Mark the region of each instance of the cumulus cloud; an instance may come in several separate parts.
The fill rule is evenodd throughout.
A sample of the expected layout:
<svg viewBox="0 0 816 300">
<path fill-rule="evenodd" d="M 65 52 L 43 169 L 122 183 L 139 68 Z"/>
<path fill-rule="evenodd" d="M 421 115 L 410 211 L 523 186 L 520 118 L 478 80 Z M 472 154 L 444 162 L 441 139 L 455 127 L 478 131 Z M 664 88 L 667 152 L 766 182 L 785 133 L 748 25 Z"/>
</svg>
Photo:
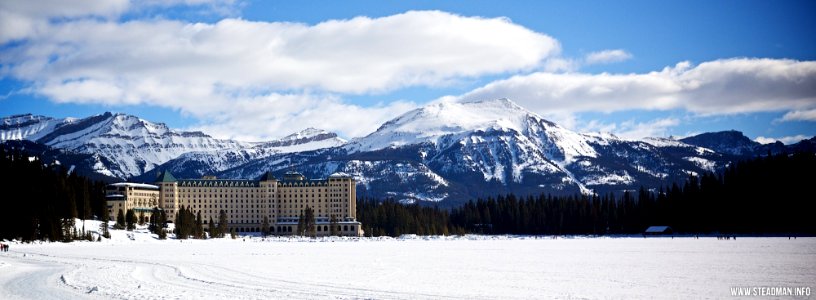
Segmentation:
<svg viewBox="0 0 816 300">
<path fill-rule="evenodd" d="M 816 109 L 809 110 L 799 110 L 787 112 L 779 121 L 785 122 L 786 121 L 816 121 Z"/>
<path fill-rule="evenodd" d="M 38 1 L 20 0 L 6 0 L 0 2 L 0 44 L 13 40 L 28 38 L 40 34 L 47 32 L 50 27 L 48 22 L 52 19 L 77 18 L 91 16 L 113 18 L 126 11 L 129 6 L 128 0 L 115 0 L 107 1 L 89 0 L 71 1 L 49 0 Z"/>
<path fill-rule="evenodd" d="M 51 21 L 57 21 L 61 22 L 92 17 L 113 20 L 130 11 L 141 11 L 153 8 L 163 8 L 181 6 L 201 7 L 205 10 L 218 13 L 222 15 L 230 15 L 235 13 L 238 6 L 236 0 L 169 0 L 165 1 L 153 0 L 76 0 L 72 1 L 54 0 L 40 0 L 36 1 L 24 0 L 5 0 L 0 2 L 0 44 L 13 40 L 25 39 L 48 33 L 52 26 Z"/>
<path fill-rule="evenodd" d="M 767 144 L 774 143 L 778 141 L 786 145 L 790 144 L 794 144 L 806 139 L 809 139 L 810 137 L 803 135 L 796 135 L 794 136 L 788 136 L 776 138 L 760 136 L 755 139 L 755 141 L 761 144 Z"/>
<path fill-rule="evenodd" d="M 276 89 L 318 89 L 323 91 L 355 94 L 387 91 L 408 86 L 437 85 L 460 78 L 502 73 L 535 68 L 546 58 L 560 51 L 558 43 L 551 37 L 534 32 L 501 18 L 489 19 L 466 17 L 435 11 L 412 11 L 406 13 L 379 18 L 358 17 L 348 20 L 333 20 L 310 26 L 306 24 L 254 22 L 238 19 L 226 19 L 214 24 L 197 23 L 193 24 L 176 21 L 135 21 L 117 23 L 88 20 L 52 25 L 47 31 L 21 46 L 7 51 L 15 59 L 2 61 L 10 67 L 8 73 L 16 78 L 52 84 L 80 79 L 105 80 L 127 80 L 150 77 L 165 81 L 191 80 L 208 82 L 230 88 L 261 87 Z"/>
<path fill-rule="evenodd" d="M 544 115 L 553 113 L 612 112 L 628 110 L 659 110 L 682 109 L 701 115 L 710 115 L 812 109 L 816 108 L 816 62 L 779 59 L 758 59 L 740 58 L 710 61 L 694 66 L 686 62 L 654 72 L 639 74 L 611 74 L 557 73 L 537 72 L 526 75 L 518 75 L 507 79 L 495 81 L 458 97 L 465 100 L 509 97 L 523 106 Z"/>
<path fill-rule="evenodd" d="M 598 64 L 604 64 L 624 61 L 632 58 L 631 54 L 621 49 L 617 49 L 613 50 L 606 50 L 595 52 L 590 53 L 586 56 L 584 60 L 585 64 L 589 65 Z"/>
<path fill-rule="evenodd" d="M 3 6 L 0 12 L 37 22 L 29 29 L 0 34 L 0 43 L 17 40 L 0 49 L 0 75 L 30 83 L 28 90 L 57 102 L 114 105 L 150 105 L 177 110 L 202 120 L 217 120 L 200 125 L 229 136 L 245 134 L 248 130 L 238 124 L 263 124 L 261 139 L 274 130 L 276 137 L 290 133 L 294 117 L 316 121 L 310 126 L 319 126 L 350 137 L 376 129 L 377 123 L 416 106 L 410 102 L 396 102 L 374 107 L 361 107 L 342 100 L 343 95 L 376 94 L 413 86 L 440 86 L 468 78 L 533 70 L 542 66 L 546 60 L 558 55 L 561 48 L 555 39 L 519 26 L 504 18 L 467 17 L 438 11 L 414 11 L 378 18 L 359 17 L 345 20 L 332 20 L 313 25 L 279 22 L 258 22 L 228 18 L 215 23 L 197 23 L 160 19 L 119 21 L 115 18 L 134 5 L 160 5 L 147 0 L 116 2 L 109 7 L 80 9 L 68 19 L 52 21 L 60 15 L 44 13 L 35 17 L 36 7 L 29 9 L 19 3 Z M 281 114 L 263 114 L 257 110 L 279 110 Z M 171 3 L 198 5 L 199 1 L 176 1 Z M 53 9 L 55 13 L 68 14 L 60 9 Z M 349 125 L 331 122 L 348 121 Z"/>
</svg>

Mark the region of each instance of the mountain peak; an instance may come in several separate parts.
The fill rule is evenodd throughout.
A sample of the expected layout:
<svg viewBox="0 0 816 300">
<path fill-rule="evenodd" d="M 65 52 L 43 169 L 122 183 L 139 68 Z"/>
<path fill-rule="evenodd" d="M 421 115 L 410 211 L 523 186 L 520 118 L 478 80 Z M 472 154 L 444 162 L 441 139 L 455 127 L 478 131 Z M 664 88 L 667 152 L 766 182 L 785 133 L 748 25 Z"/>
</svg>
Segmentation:
<svg viewBox="0 0 816 300">
<path fill-rule="evenodd" d="M 336 134 L 322 129 L 312 128 L 314 127 L 310 127 L 303 130 L 289 135 L 281 139 L 281 141 L 285 141 L 296 140 L 307 138 L 311 138 L 322 135 L 331 135 L 331 137 L 336 137 Z"/>
<path fill-rule="evenodd" d="M 489 98 L 485 99 L 473 100 L 463 101 L 459 103 L 472 103 L 474 104 L 485 105 L 503 107 L 510 109 L 516 109 L 527 110 L 522 107 L 513 101 L 507 98 Z"/>
<path fill-rule="evenodd" d="M 735 155 L 748 155 L 753 154 L 754 150 L 761 144 L 752 140 L 739 131 L 733 130 L 726 130 L 728 131 L 710 132 L 680 139 L 680 141 L 688 144 L 706 148 L 719 152 Z"/>
<path fill-rule="evenodd" d="M 523 108 L 507 98 L 499 98 L 464 102 L 448 100 L 439 101 L 410 111 L 385 123 L 375 132 L 365 137 L 353 140 L 346 148 L 351 152 L 368 151 L 426 143 L 437 144 L 441 141 L 446 144 L 462 140 L 470 136 L 479 135 L 490 132 L 512 136 L 517 135 L 527 136 L 525 140 L 533 140 L 537 143 L 543 141 L 541 134 L 549 135 L 560 141 L 570 141 L 570 145 L 562 149 L 550 151 L 554 153 L 558 152 L 570 157 L 577 155 L 593 155 L 584 141 L 589 137 L 572 132 L 542 118 L 538 115 Z"/>
<path fill-rule="evenodd" d="M 452 101 L 443 101 L 428 105 L 408 112 L 384 124 L 381 129 L 410 133 L 415 133 L 425 136 L 435 136 L 459 132 L 490 128 L 498 126 L 511 128 L 519 130 L 523 127 L 523 122 L 530 116 L 536 115 L 505 98 L 464 102 Z"/>
</svg>

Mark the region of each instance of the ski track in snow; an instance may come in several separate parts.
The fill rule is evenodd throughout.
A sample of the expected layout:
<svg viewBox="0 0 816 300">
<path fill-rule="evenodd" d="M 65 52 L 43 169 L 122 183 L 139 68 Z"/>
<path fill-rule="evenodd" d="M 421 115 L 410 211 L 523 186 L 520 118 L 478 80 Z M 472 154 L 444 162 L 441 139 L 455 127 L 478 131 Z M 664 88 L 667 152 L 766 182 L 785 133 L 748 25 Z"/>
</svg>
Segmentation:
<svg viewBox="0 0 816 300">
<path fill-rule="evenodd" d="M 290 242 L 286 239 L 262 240 L 258 237 L 237 240 L 225 239 L 199 241 L 115 240 L 96 243 L 13 244 L 10 252 L 0 253 L 0 294 L 5 299 L 266 299 L 434 299 L 625 298 L 730 298 L 730 286 L 816 286 L 816 238 L 742 238 L 732 241 L 721 241 L 714 238 L 600 238 L 548 239 L 477 237 L 451 239 L 381 240 L 367 239 L 352 241 Z"/>
</svg>

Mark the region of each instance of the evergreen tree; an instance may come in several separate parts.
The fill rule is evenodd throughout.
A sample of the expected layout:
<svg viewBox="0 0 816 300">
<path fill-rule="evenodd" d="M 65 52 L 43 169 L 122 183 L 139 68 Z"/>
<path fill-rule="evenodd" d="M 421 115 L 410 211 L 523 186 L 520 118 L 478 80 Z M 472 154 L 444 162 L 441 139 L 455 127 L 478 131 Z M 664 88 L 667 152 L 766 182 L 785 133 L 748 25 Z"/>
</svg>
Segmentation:
<svg viewBox="0 0 816 300">
<path fill-rule="evenodd" d="M 215 238 L 219 237 L 218 228 L 211 217 L 209 218 L 208 229 L 209 233 L 211 238 Z"/>
<path fill-rule="evenodd" d="M 126 213 L 125 220 L 126 218 L 126 230 L 131 231 L 135 229 L 136 220 L 136 216 L 133 210 L 132 209 L 128 209 Z"/>
<path fill-rule="evenodd" d="M 187 207 L 183 206 L 178 210 L 176 217 L 175 226 L 176 239 L 185 239 L 189 238 L 194 231 L 195 220 L 195 216 L 189 211 Z"/>
<path fill-rule="evenodd" d="M 219 234 L 218 236 L 219 238 L 223 238 L 228 231 L 228 221 L 226 212 L 224 210 L 220 210 L 219 217 L 218 230 Z"/>
<path fill-rule="evenodd" d="M 330 234 L 332 236 L 337 236 L 339 235 L 339 231 L 338 227 L 339 227 L 337 218 L 333 213 L 330 218 L 330 226 L 329 224 Z"/>
<path fill-rule="evenodd" d="M 109 226 L 107 221 L 102 221 L 104 222 L 100 223 L 100 228 L 101 236 L 107 239 L 110 239 L 110 234 L 108 229 L 108 225 Z"/>
<path fill-rule="evenodd" d="M 78 234 L 77 235 L 76 230 L 74 226 L 75 222 L 73 218 L 64 218 L 62 221 L 62 225 L 63 233 L 62 231 L 63 242 L 70 242 L 76 238 Z"/>
<path fill-rule="evenodd" d="M 138 220 L 138 224 L 141 226 L 145 225 L 144 224 L 145 216 L 143 211 L 140 211 L 139 213 Z"/>
<path fill-rule="evenodd" d="M 302 210 L 301 209 L 300 214 L 298 219 L 297 230 L 297 235 L 301 236 L 305 235 L 306 230 L 305 226 L 306 222 L 305 220 L 304 211 Z"/>
<path fill-rule="evenodd" d="M 149 219 L 149 226 L 148 228 L 151 233 L 158 234 L 159 230 L 161 230 L 161 226 L 159 224 L 158 220 L 160 216 L 161 211 L 158 207 L 154 207 L 152 210 L 151 215 Z"/>
<path fill-rule="evenodd" d="M 159 210 L 159 214 L 157 224 L 157 230 L 158 238 L 162 240 L 166 239 L 167 233 L 165 230 L 165 227 L 167 223 L 167 218 L 166 214 L 164 210 Z"/>
<path fill-rule="evenodd" d="M 196 215 L 195 230 L 195 237 L 198 239 L 206 239 L 206 233 L 204 232 L 203 225 L 203 221 L 201 215 L 201 211 L 199 210 Z"/>
<path fill-rule="evenodd" d="M 116 220 L 116 224 L 115 228 L 118 229 L 124 229 L 126 220 L 125 216 L 121 208 L 120 210 L 119 208 Z"/>
<path fill-rule="evenodd" d="M 307 206 L 304 213 L 303 212 L 304 218 L 304 229 L 306 235 L 310 237 L 316 237 L 316 224 L 314 212 L 312 208 Z"/>
<path fill-rule="evenodd" d="M 79 185 L 77 198 L 82 206 L 79 217 L 83 220 L 91 218 L 93 214 L 91 203 L 91 199 L 90 190 L 89 186 L 90 184 L 86 179 L 77 177 L 75 175 L 75 184 Z"/>
<path fill-rule="evenodd" d="M 264 216 L 262 224 L 261 232 L 263 237 L 265 237 L 269 235 L 270 233 L 270 225 L 268 216 Z"/>
</svg>

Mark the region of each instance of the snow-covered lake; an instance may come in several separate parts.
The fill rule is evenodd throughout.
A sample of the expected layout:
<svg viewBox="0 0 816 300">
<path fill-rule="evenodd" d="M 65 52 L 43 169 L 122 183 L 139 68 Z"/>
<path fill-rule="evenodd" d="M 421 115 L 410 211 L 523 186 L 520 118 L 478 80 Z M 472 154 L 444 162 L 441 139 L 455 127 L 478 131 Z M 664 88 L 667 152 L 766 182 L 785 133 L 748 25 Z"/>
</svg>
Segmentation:
<svg viewBox="0 0 816 300">
<path fill-rule="evenodd" d="M 477 237 L 428 240 L 372 240 L 307 242 L 253 238 L 197 241 L 155 240 L 146 234 L 137 234 L 134 240 L 121 238 L 99 243 L 12 244 L 10 252 L 0 253 L 0 293 L 3 299 L 92 298 L 159 299 L 226 299 L 357 298 L 393 299 L 443 298 L 483 299 L 578 298 L 604 299 L 659 298 L 675 299 L 731 298 L 730 288 L 737 286 L 816 286 L 816 238 L 743 238 L 727 241 L 710 238 L 582 238 L 562 239 L 504 238 L 488 239 Z"/>
</svg>

